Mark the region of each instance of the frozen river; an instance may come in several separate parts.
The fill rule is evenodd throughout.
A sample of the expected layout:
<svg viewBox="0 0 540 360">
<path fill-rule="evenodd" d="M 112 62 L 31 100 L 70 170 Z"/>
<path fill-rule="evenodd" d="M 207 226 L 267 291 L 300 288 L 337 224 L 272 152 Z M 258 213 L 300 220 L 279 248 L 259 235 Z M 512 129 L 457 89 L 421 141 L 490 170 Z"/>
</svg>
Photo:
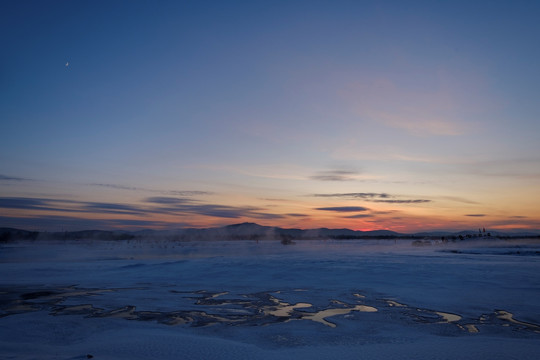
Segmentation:
<svg viewBox="0 0 540 360">
<path fill-rule="evenodd" d="M 415 248 L 409 240 L 351 241 L 301 241 L 285 246 L 276 241 L 233 241 L 169 242 L 156 240 L 53 242 L 25 242 L 5 244 L 0 247 L 0 359 L 83 359 L 90 355 L 96 359 L 384 359 L 537 359 L 540 349 L 540 242 L 506 241 L 494 239 L 488 242 L 435 244 Z"/>
</svg>

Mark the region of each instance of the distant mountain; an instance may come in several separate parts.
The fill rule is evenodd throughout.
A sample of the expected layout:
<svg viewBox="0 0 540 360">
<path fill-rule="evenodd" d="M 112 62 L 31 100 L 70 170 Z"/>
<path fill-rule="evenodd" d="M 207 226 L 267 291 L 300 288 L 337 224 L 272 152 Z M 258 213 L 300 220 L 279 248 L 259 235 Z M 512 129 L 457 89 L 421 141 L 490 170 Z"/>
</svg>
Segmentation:
<svg viewBox="0 0 540 360">
<path fill-rule="evenodd" d="M 0 228 L 0 243 L 18 239 L 27 240 L 45 239 L 70 240 L 87 239 L 100 240 L 127 240 L 137 238 L 143 239 L 150 238 L 185 241 L 202 240 L 280 240 L 285 243 L 295 240 L 316 239 L 394 239 L 398 238 L 419 239 L 438 239 L 457 240 L 490 236 L 503 238 L 530 237 L 539 237 L 540 232 L 529 231 L 517 232 L 492 232 L 481 233 L 473 231 L 450 232 L 446 231 L 423 232 L 412 234 L 405 234 L 387 230 L 362 231 L 347 229 L 332 229 L 326 228 L 308 229 L 284 228 L 260 225 L 255 223 L 247 222 L 220 227 L 206 228 L 187 228 L 175 230 L 164 230 L 116 231 L 92 230 L 66 232 L 37 232 L 8 228 Z"/>
</svg>

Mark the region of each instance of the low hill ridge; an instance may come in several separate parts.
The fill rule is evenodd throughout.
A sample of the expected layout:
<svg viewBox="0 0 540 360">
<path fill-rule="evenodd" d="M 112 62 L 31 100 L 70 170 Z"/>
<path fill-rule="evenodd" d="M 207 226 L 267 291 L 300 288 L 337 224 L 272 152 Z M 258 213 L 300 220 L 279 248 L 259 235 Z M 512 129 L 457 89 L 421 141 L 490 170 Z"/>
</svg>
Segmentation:
<svg viewBox="0 0 540 360">
<path fill-rule="evenodd" d="M 434 239 L 459 239 L 485 237 L 493 236 L 506 238 L 527 237 L 540 237 L 540 231 L 504 232 L 493 231 L 489 232 L 467 231 L 451 232 L 444 231 L 422 232 L 410 234 L 400 233 L 388 230 L 382 230 L 362 231 L 343 228 L 339 229 L 322 228 L 310 229 L 284 228 L 260 225 L 252 222 L 245 222 L 221 227 L 207 228 L 187 228 L 175 230 L 141 230 L 137 231 L 105 230 L 90 230 L 59 232 L 40 232 L 9 228 L 0 228 L 0 242 L 7 242 L 13 240 L 66 239 L 74 240 L 83 239 L 108 240 L 127 240 L 135 238 L 160 238 L 176 240 L 268 240 L 276 239 L 281 240 L 326 239 L 394 239 L 398 238 L 421 239 L 429 238 Z"/>
</svg>

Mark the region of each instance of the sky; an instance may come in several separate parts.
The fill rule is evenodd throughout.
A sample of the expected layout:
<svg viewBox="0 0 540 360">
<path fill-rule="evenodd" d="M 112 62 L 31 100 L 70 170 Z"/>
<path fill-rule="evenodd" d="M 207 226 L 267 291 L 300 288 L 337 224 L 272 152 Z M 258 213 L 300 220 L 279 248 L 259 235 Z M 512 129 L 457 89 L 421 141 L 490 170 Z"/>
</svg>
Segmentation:
<svg viewBox="0 0 540 360">
<path fill-rule="evenodd" d="M 306 228 L 388 229 L 401 232 L 477 229 L 540 229 L 540 11 L 539 1 L 6 1 L 0 4 L 0 226 L 46 231 L 94 229 L 169 229 L 219 226 L 249 221 L 272 226 Z"/>
</svg>

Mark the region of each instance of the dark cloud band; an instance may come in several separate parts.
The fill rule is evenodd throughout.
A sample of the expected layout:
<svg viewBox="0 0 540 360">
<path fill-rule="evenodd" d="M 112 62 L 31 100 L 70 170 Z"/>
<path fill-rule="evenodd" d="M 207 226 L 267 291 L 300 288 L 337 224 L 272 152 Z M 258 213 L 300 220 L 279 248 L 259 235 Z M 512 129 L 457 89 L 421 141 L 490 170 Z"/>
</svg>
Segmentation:
<svg viewBox="0 0 540 360">
<path fill-rule="evenodd" d="M 368 211 L 369 209 L 364 207 L 356 206 L 345 206 L 343 207 L 324 207 L 316 208 L 316 210 L 326 211 L 341 212 L 359 212 Z"/>
<path fill-rule="evenodd" d="M 184 198 L 162 197 L 153 197 L 145 199 L 146 204 L 134 205 L 118 203 L 96 202 L 85 202 L 61 199 L 39 198 L 13 197 L 4 197 L 0 199 L 0 209 L 12 209 L 25 210 L 37 212 L 50 212 L 101 214 L 132 215 L 137 216 L 160 215 L 166 214 L 175 216 L 198 215 L 212 217 L 234 219 L 242 218 L 265 219 L 279 219 L 287 217 L 281 214 L 268 213 L 262 208 L 246 206 L 232 206 L 216 204 L 202 204 L 194 200 Z"/>
</svg>

